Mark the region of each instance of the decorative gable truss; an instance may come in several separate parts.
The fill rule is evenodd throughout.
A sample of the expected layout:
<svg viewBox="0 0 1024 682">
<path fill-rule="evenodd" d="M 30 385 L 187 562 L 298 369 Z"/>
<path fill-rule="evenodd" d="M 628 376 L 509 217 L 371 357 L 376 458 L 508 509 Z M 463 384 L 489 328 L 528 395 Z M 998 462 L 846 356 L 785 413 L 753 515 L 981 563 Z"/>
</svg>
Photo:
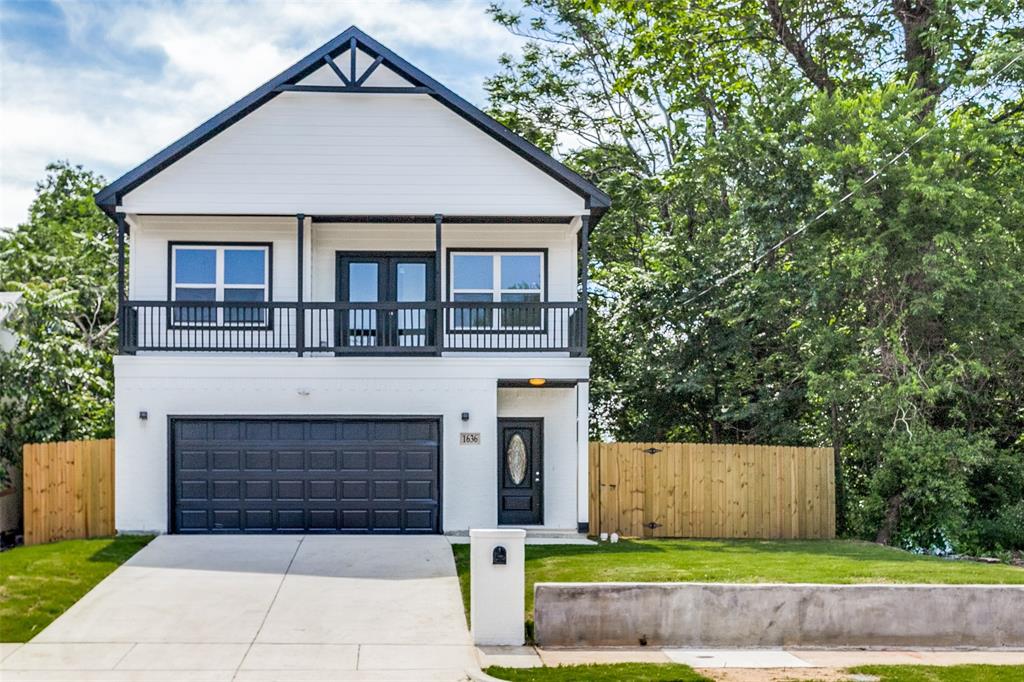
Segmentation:
<svg viewBox="0 0 1024 682">
<path fill-rule="evenodd" d="M 517 135 L 356 27 L 351 27 L 254 91 L 107 186 L 96 195 L 96 201 L 104 211 L 113 216 L 122 197 L 283 92 L 393 94 L 426 94 L 502 144 L 582 198 L 590 211 L 592 222 L 596 223 L 611 204 L 609 197 L 594 185 L 523 138 Z"/>
</svg>

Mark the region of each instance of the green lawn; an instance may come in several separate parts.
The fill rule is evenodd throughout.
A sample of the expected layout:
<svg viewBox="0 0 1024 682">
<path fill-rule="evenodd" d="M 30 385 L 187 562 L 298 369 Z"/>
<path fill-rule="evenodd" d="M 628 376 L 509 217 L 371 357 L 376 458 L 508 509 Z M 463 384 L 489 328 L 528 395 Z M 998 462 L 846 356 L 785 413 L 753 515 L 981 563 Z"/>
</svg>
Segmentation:
<svg viewBox="0 0 1024 682">
<path fill-rule="evenodd" d="M 0 642 L 26 642 L 83 596 L 95 585 L 149 542 L 152 536 L 122 536 L 124 537 L 66 541 L 28 547 L 19 547 L 0 554 Z"/>
<path fill-rule="evenodd" d="M 712 682 L 709 678 L 702 676 L 687 666 L 670 664 L 616 664 L 608 665 L 569 666 L 519 669 L 495 667 L 488 668 L 485 672 L 496 678 L 516 682 L 594 682 L 627 680 L 643 682 Z M 931 666 L 897 665 L 893 666 L 867 666 L 848 669 L 848 673 L 858 673 L 876 676 L 883 682 L 1024 682 L 1024 666 L 961 665 L 957 666 Z"/>
<path fill-rule="evenodd" d="M 668 582 L 691 581 L 695 582 L 876 583 L 1024 583 L 1024 569 L 1005 565 L 993 565 L 920 556 L 870 543 L 847 541 L 663 540 L 635 540 L 597 546 L 563 545 L 529 545 L 526 549 L 526 605 L 528 617 L 533 607 L 533 586 L 535 582 Z M 469 545 L 454 545 L 453 549 L 468 613 L 469 585 Z"/>
<path fill-rule="evenodd" d="M 1024 682 L 1024 666 L 970 665 L 943 666 L 895 665 L 893 666 L 865 666 L 853 668 L 847 672 L 878 676 L 883 682 Z"/>
<path fill-rule="evenodd" d="M 513 668 L 491 667 L 484 671 L 495 678 L 517 682 L 575 682 L 579 681 L 610 682 L 619 682 L 627 680 L 634 682 L 712 682 L 709 678 L 702 676 L 687 665 L 623 663 L 624 664 L 582 665 L 536 668 Z"/>
</svg>

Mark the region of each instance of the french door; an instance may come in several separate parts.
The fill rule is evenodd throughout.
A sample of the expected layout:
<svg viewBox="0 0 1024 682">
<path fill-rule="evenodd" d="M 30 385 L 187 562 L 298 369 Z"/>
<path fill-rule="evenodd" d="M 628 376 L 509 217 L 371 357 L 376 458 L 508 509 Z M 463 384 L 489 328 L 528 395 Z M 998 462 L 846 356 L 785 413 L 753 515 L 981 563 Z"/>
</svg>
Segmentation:
<svg viewBox="0 0 1024 682">
<path fill-rule="evenodd" d="M 339 253 L 337 257 L 337 301 L 363 305 L 339 312 L 336 318 L 336 330 L 341 346 L 350 347 L 376 348 L 384 352 L 388 349 L 412 349 L 433 347 L 435 319 L 426 306 L 414 305 L 435 300 L 434 283 L 434 253 Z"/>
</svg>

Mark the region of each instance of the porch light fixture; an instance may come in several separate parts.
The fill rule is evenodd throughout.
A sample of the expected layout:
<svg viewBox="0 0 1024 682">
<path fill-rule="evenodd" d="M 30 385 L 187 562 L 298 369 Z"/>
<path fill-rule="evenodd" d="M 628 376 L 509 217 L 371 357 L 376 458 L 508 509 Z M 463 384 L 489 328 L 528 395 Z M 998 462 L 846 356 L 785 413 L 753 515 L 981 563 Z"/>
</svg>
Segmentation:
<svg viewBox="0 0 1024 682">
<path fill-rule="evenodd" d="M 532 386 L 538 386 L 536 387 L 542 386 L 546 383 L 546 379 L 542 378 L 529 378 L 528 383 Z"/>
</svg>

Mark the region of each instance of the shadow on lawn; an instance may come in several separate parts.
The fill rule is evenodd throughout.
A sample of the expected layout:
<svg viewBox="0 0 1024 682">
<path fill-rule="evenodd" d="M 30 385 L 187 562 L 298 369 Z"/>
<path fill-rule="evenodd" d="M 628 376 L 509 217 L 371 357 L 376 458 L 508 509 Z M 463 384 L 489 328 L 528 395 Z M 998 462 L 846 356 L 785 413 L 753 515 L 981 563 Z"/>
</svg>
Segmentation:
<svg viewBox="0 0 1024 682">
<path fill-rule="evenodd" d="M 127 535 L 108 538 L 112 541 L 103 546 L 87 558 L 91 562 L 112 564 L 116 566 L 120 565 L 130 558 L 155 538 L 151 535 Z"/>
</svg>

